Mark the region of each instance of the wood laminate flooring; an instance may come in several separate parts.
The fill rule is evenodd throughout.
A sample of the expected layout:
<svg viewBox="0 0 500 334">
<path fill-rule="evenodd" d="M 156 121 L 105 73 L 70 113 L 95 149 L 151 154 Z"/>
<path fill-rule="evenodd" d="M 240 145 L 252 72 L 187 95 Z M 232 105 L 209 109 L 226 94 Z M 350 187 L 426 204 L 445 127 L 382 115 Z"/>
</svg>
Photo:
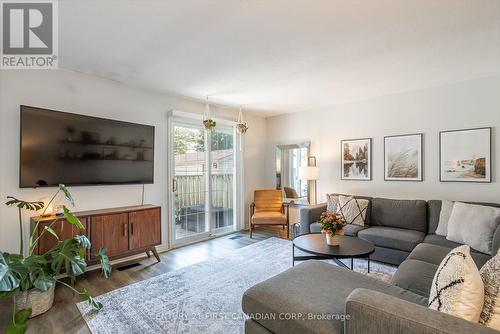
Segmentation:
<svg viewBox="0 0 500 334">
<path fill-rule="evenodd" d="M 154 257 L 141 259 L 138 266 L 127 266 L 123 264 L 114 267 L 113 273 L 109 279 L 105 279 L 99 270 L 88 272 L 78 278 L 76 287 L 80 289 L 85 288 L 95 296 L 100 295 L 136 282 L 140 281 L 206 260 L 216 256 L 230 255 L 234 250 L 274 236 L 286 238 L 286 231 L 279 227 L 270 226 L 268 227 L 258 227 L 254 230 L 253 239 L 249 238 L 248 232 L 243 231 L 205 241 L 175 249 L 160 254 L 161 262 L 157 263 Z M 47 313 L 29 320 L 28 325 L 28 333 L 46 334 L 61 333 L 68 333 L 91 334 L 75 304 L 83 299 L 79 296 L 63 286 L 57 286 L 54 305 Z M 4 334 L 12 316 L 12 304 L 10 300 L 0 300 L 0 332 Z"/>
</svg>

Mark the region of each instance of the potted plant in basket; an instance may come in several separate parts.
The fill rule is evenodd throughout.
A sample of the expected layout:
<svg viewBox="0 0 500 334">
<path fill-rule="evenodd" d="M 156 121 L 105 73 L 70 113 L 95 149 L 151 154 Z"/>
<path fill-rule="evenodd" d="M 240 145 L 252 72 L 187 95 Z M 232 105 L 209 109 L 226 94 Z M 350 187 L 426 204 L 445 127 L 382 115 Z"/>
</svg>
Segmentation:
<svg viewBox="0 0 500 334">
<path fill-rule="evenodd" d="M 6 334 L 23 334 L 27 329 L 27 319 L 43 313 L 51 308 L 54 298 L 55 284 L 59 283 L 67 287 L 87 300 L 94 309 L 101 310 L 104 306 L 95 300 L 86 289 L 78 290 L 74 287 L 77 276 L 85 272 L 87 265 L 85 258 L 85 250 L 90 249 L 91 245 L 87 237 L 83 235 L 77 235 L 72 239 L 60 240 L 58 235 L 52 227 L 63 219 L 83 231 L 84 226 L 80 221 L 66 206 L 62 206 L 63 214 L 50 220 L 41 233 L 37 233 L 40 223 L 39 219 L 28 240 L 27 251 L 25 253 L 22 217 L 22 211 L 25 210 L 33 212 L 42 211 L 41 217 L 45 215 L 48 208 L 60 193 L 63 193 L 66 199 L 72 206 L 75 202 L 65 185 L 59 185 L 58 189 L 46 206 L 43 202 L 28 202 L 9 196 L 6 205 L 18 207 L 20 234 L 20 247 L 19 254 L 11 254 L 0 251 L 0 298 L 12 298 L 14 311 L 11 323 Z M 47 232 L 59 241 L 57 245 L 44 254 L 35 254 L 40 238 Z M 96 256 L 100 259 L 104 276 L 108 278 L 111 272 L 111 268 L 106 248 L 101 248 Z M 70 279 L 69 284 L 60 279 L 63 273 Z"/>
<path fill-rule="evenodd" d="M 320 217 L 319 222 L 322 227 L 322 233 L 324 233 L 326 237 L 326 241 L 328 245 L 334 246 L 338 246 L 340 243 L 340 236 L 344 235 L 344 228 L 346 224 L 344 220 L 340 214 L 336 213 L 323 212 Z"/>
</svg>

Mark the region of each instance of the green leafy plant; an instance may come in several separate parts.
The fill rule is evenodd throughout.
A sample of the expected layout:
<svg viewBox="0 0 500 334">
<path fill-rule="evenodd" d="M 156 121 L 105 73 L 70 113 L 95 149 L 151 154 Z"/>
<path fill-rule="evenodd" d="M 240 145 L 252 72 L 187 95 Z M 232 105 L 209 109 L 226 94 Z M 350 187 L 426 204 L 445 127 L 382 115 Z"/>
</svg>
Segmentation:
<svg viewBox="0 0 500 334">
<path fill-rule="evenodd" d="M 46 206 L 40 201 L 32 202 L 24 201 L 11 196 L 7 197 L 6 205 L 18 208 L 20 239 L 19 255 L 0 251 L 0 298 L 13 298 L 14 310 L 12 321 L 6 334 L 23 334 L 27 329 L 27 321 L 31 314 L 31 309 L 15 310 L 15 297 L 18 292 L 25 291 L 36 288 L 42 291 L 47 291 L 59 283 L 67 287 L 84 298 L 95 310 L 101 310 L 104 306 L 93 299 L 92 295 L 85 289 L 79 290 L 75 289 L 76 277 L 84 273 L 87 267 L 85 259 L 85 250 L 91 248 L 91 243 L 85 235 L 78 235 L 71 239 L 61 240 L 52 227 L 63 219 L 83 231 L 84 226 L 68 207 L 63 206 L 63 214 L 48 220 L 43 221 L 46 225 L 40 233 L 38 232 L 41 219 L 37 219 L 35 227 L 29 237 L 27 254 L 25 252 L 22 216 L 23 210 L 34 212 L 43 210 L 40 217 L 45 216 L 47 209 L 61 192 L 69 204 L 74 205 L 74 200 L 67 188 L 61 184 Z M 44 254 L 35 254 L 40 238 L 47 232 L 58 240 L 57 245 Z M 104 277 L 108 278 L 111 273 L 111 268 L 106 248 L 102 247 L 96 255 L 100 260 Z M 70 280 L 69 284 L 59 279 L 64 273 Z"/>
<path fill-rule="evenodd" d="M 245 134 L 248 130 L 249 128 L 247 123 L 245 122 L 239 122 L 236 124 L 236 128 L 239 134 Z"/>
<path fill-rule="evenodd" d="M 209 130 L 213 130 L 216 126 L 217 122 L 215 120 L 211 119 L 205 119 L 204 121 L 203 119 L 203 124 L 205 128 L 205 129 Z"/>
</svg>

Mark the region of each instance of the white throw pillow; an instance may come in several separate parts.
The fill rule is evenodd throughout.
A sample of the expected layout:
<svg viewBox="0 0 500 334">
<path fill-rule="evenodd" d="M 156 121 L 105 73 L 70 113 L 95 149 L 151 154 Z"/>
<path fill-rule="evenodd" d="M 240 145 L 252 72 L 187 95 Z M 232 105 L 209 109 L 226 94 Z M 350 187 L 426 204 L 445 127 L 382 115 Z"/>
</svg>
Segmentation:
<svg viewBox="0 0 500 334">
<path fill-rule="evenodd" d="M 494 234 L 500 223 L 500 208 L 456 202 L 453 207 L 452 213 L 449 220 L 448 225 L 447 239 L 456 242 L 468 245 L 474 249 L 483 253 L 492 254 L 492 244 Z"/>
<path fill-rule="evenodd" d="M 452 211 L 455 202 L 447 200 L 443 200 L 442 202 L 439 220 L 438 226 L 435 232 L 435 234 L 443 236 L 447 236 L 448 224 Z"/>
<path fill-rule="evenodd" d="M 429 298 L 429 308 L 453 315 L 454 316 L 478 323 L 483 306 L 484 298 L 484 286 L 478 269 L 470 255 L 470 248 L 466 245 L 462 245 L 452 250 L 442 261 L 434 277 Z"/>
<path fill-rule="evenodd" d="M 326 195 L 327 199 L 327 212 L 330 213 L 336 213 L 338 209 L 338 195 L 330 194 L 332 195 L 328 194 Z"/>
<path fill-rule="evenodd" d="M 493 329 L 500 330 L 500 251 L 492 258 L 481 268 L 480 272 L 484 285 L 484 305 L 481 313 L 479 322 L 484 325 Z"/>
<path fill-rule="evenodd" d="M 345 196 L 339 195 L 338 198 L 339 205 L 336 211 L 341 214 L 347 224 L 351 224 L 363 226 L 365 225 L 366 216 L 368 207 L 369 201 L 365 199 L 357 199 L 351 196 Z"/>
</svg>

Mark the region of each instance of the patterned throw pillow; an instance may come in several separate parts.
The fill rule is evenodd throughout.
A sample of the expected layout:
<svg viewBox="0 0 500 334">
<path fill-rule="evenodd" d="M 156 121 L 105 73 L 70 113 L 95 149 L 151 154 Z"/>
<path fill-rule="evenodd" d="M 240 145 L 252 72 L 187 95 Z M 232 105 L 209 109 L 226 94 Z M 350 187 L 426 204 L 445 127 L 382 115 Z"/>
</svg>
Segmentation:
<svg viewBox="0 0 500 334">
<path fill-rule="evenodd" d="M 368 207 L 369 201 L 365 199 L 357 199 L 351 196 L 346 196 L 338 195 L 338 205 L 337 212 L 341 214 L 347 224 L 353 224 L 363 226 L 365 225 L 366 216 Z"/>
<path fill-rule="evenodd" d="M 338 209 L 339 204 L 338 195 L 330 194 L 332 195 L 328 194 L 326 195 L 327 199 L 327 212 L 330 213 L 336 213 Z"/>
<path fill-rule="evenodd" d="M 484 295 L 484 285 L 478 269 L 470 255 L 470 247 L 466 245 L 462 245 L 452 250 L 442 261 L 434 277 L 429 298 L 429 308 L 435 310 L 450 314 L 457 317 L 474 322 L 478 322 L 483 307 Z"/>
<path fill-rule="evenodd" d="M 500 331 L 500 251 L 497 255 L 492 258 L 481 268 L 480 273 L 483 280 L 485 293 L 483 310 L 482 311 L 479 322 L 484 325 Z"/>
</svg>

